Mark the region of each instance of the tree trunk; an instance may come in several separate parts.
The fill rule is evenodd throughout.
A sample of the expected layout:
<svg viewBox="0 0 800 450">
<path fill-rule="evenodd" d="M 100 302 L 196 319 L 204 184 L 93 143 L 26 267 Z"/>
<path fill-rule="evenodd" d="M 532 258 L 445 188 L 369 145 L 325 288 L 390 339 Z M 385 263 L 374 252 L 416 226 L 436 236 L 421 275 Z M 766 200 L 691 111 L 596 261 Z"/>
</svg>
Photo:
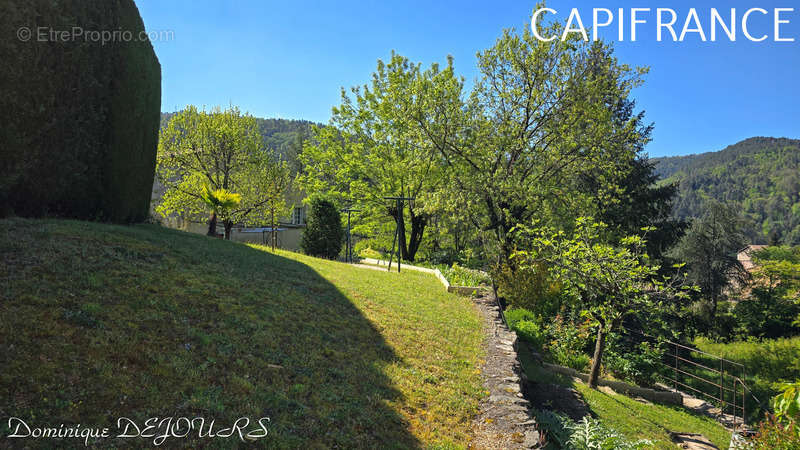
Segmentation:
<svg viewBox="0 0 800 450">
<path fill-rule="evenodd" d="M 209 236 L 216 237 L 216 231 L 217 219 L 216 212 L 212 211 L 208 223 L 208 230 L 207 235 Z"/>
<path fill-rule="evenodd" d="M 596 389 L 599 377 L 603 354 L 605 346 L 606 334 L 605 326 L 602 322 L 598 329 L 596 344 L 589 377 L 588 384 L 591 389 Z"/>
<path fill-rule="evenodd" d="M 225 238 L 226 240 L 230 240 L 231 232 L 233 224 L 234 223 L 230 220 L 226 220 L 222 223 L 224 223 L 224 228 Z"/>
<path fill-rule="evenodd" d="M 411 222 L 411 227 L 410 240 L 408 248 L 408 255 L 407 260 L 412 262 L 415 260 L 415 256 L 421 244 L 427 222 L 427 217 L 423 216 L 414 216 L 412 213 Z"/>
</svg>

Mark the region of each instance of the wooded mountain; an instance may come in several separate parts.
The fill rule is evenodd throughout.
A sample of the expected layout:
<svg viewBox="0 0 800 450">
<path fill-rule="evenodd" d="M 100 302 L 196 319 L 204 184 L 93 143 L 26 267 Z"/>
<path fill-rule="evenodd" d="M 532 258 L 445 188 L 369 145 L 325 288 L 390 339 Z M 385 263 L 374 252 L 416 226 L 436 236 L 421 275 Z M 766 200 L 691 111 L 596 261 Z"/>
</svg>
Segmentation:
<svg viewBox="0 0 800 450">
<path fill-rule="evenodd" d="M 274 150 L 286 160 L 290 167 L 293 175 L 300 171 L 301 167 L 298 156 L 302 149 L 303 142 L 308 139 L 313 122 L 305 120 L 298 120 L 274 118 L 267 119 L 255 118 L 264 140 L 267 147 Z M 174 114 L 161 112 L 161 125 L 163 128 Z"/>
<path fill-rule="evenodd" d="M 674 213 L 677 218 L 695 218 L 703 215 L 705 201 L 710 198 L 733 205 L 751 222 L 746 233 L 753 243 L 800 245 L 800 140 L 782 138 L 754 137 L 730 146 L 720 151 L 676 157 L 653 158 L 657 172 L 663 179 L 662 183 L 679 182 L 678 198 L 675 204 Z"/>
</svg>

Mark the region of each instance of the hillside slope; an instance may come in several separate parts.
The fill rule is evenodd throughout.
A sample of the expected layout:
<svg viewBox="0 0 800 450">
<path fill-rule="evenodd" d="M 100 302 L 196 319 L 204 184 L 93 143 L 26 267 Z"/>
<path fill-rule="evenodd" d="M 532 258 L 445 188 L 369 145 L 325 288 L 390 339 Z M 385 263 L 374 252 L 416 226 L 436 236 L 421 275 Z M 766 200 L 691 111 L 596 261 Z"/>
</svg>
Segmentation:
<svg viewBox="0 0 800 450">
<path fill-rule="evenodd" d="M 148 225 L 127 227 L 69 221 L 0 220 L 0 377 L 0 417 L 17 416 L 36 426 L 68 424 L 115 427 L 119 417 L 129 417 L 141 426 L 148 417 L 203 417 L 229 428 L 240 417 L 269 417 L 269 435 L 258 444 L 273 447 L 375 447 L 388 442 L 403 447 L 461 445 L 468 441 L 469 419 L 476 413 L 481 393 L 479 370 L 482 337 L 481 322 L 471 301 L 446 293 L 432 275 L 414 272 L 399 274 L 359 269 L 344 264 L 243 245 Z M 231 448 L 231 440 L 199 438 L 193 433 L 186 438 L 169 438 L 167 446 Z M 152 446 L 151 439 L 97 441 L 100 446 Z M 53 447 L 53 440 L 26 440 L 25 445 Z M 83 447 L 83 439 L 71 439 L 57 445 Z M 8 435 L 3 422 L 0 434 Z"/>
<path fill-rule="evenodd" d="M 656 164 L 656 170 L 666 182 L 680 182 L 679 197 L 675 205 L 675 215 L 680 218 L 694 218 L 703 215 L 705 198 L 711 198 L 731 204 L 739 209 L 753 223 L 747 233 L 753 243 L 782 243 L 792 245 L 800 245 L 800 140 L 758 137 L 745 140 L 720 151 L 693 155 L 652 159 Z"/>
</svg>

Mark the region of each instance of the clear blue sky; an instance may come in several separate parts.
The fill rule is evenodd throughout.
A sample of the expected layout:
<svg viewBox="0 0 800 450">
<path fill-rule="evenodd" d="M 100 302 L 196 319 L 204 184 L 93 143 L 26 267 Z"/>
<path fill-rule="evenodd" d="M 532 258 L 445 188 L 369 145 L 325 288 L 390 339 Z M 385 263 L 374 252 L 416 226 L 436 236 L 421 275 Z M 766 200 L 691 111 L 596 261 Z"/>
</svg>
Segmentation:
<svg viewBox="0 0 800 450">
<path fill-rule="evenodd" d="M 419 63 L 443 62 L 448 54 L 455 56 L 456 69 L 469 80 L 476 78 L 475 52 L 490 47 L 503 28 L 527 26 L 536 2 L 515 0 L 404 1 L 400 2 L 342 0 L 328 2 L 243 0 L 136 0 L 148 31 L 173 30 L 174 40 L 153 42 L 162 67 L 162 111 L 174 111 L 190 104 L 210 106 L 234 104 L 256 116 L 304 119 L 327 123 L 331 107 L 339 103 L 340 88 L 367 83 L 378 59 L 387 59 L 393 49 Z M 649 22 L 639 26 L 637 42 L 615 43 L 620 61 L 630 64 L 651 66 L 644 86 L 633 92 L 639 108 L 645 110 L 649 121 L 655 122 L 654 140 L 647 149 L 652 157 L 717 150 L 751 136 L 800 137 L 800 4 L 795 0 L 726 0 L 704 1 L 663 0 L 654 6 L 644 2 L 618 2 L 552 0 L 546 5 L 558 11 L 558 19 L 565 22 L 572 7 L 579 7 L 585 26 L 591 26 L 592 8 L 649 7 L 673 8 L 678 14 L 678 34 L 690 7 L 696 7 L 708 35 L 712 6 L 727 14 L 735 6 L 741 15 L 748 8 L 794 7 L 795 11 L 782 16 L 792 22 L 782 26 L 782 36 L 795 38 L 795 42 L 749 42 L 738 32 L 737 41 L 702 42 L 694 32 L 681 43 L 655 41 L 655 10 L 644 16 Z M 772 19 L 754 14 L 750 34 L 774 33 Z M 603 35 L 616 39 L 616 27 Z"/>
</svg>

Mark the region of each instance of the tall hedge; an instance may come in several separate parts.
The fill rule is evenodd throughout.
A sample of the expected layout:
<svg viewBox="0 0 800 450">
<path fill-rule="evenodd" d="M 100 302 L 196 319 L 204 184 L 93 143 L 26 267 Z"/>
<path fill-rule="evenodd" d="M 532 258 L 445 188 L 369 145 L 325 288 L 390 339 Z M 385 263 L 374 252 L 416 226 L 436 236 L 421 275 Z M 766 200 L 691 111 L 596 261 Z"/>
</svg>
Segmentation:
<svg viewBox="0 0 800 450">
<path fill-rule="evenodd" d="M 328 200 L 317 197 L 312 197 L 306 225 L 301 238 L 301 249 L 308 255 L 331 259 L 335 259 L 341 252 L 344 236 L 340 212 L 333 203 Z"/>
<path fill-rule="evenodd" d="M 49 215 L 120 222 L 140 221 L 147 217 L 153 180 L 160 114 L 160 65 L 149 41 L 138 39 L 144 26 L 133 0 L 5 0 L 0 3 L 0 121 L 0 213 L 27 216 Z M 118 39 L 103 43 L 87 37 L 53 39 L 48 30 L 73 31 L 76 27 L 86 32 L 105 31 L 129 32 L 132 40 Z"/>
</svg>

